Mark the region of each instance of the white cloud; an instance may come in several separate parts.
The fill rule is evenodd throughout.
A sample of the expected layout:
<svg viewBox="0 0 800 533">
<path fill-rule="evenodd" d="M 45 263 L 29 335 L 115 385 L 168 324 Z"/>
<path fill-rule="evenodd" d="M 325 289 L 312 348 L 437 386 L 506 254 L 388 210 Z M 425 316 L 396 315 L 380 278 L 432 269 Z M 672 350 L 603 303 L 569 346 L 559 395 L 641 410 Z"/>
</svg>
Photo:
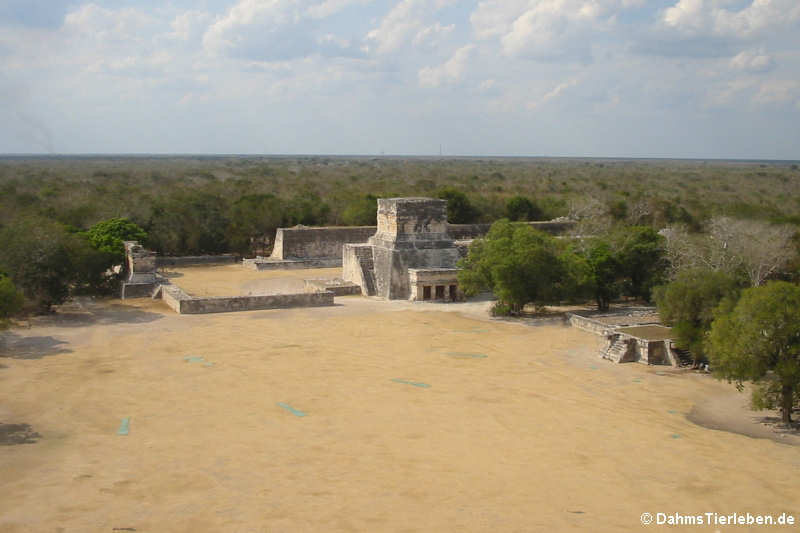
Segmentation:
<svg viewBox="0 0 800 533">
<path fill-rule="evenodd" d="M 241 0 L 210 26 L 203 37 L 203 45 L 208 52 L 214 55 L 242 55 L 248 57 L 254 56 L 259 52 L 266 56 L 290 56 L 293 48 L 308 48 L 301 43 L 294 43 L 293 37 L 297 36 L 297 27 L 303 18 L 304 7 L 297 0 Z"/>
<path fill-rule="evenodd" d="M 800 82 L 796 80 L 769 80 L 762 83 L 754 99 L 755 103 L 766 104 L 780 104 L 794 102 L 800 103 Z"/>
<path fill-rule="evenodd" d="M 171 23 L 171 27 L 173 31 L 168 36 L 178 40 L 186 41 L 198 35 L 199 31 L 206 28 L 208 23 L 211 19 L 211 15 L 205 12 L 193 10 L 189 10 L 181 13 L 176 16 Z"/>
<path fill-rule="evenodd" d="M 363 5 L 371 3 L 373 0 L 325 0 L 323 2 L 309 6 L 306 11 L 309 16 L 319 19 L 328 17 L 354 5 Z"/>
<path fill-rule="evenodd" d="M 470 18 L 477 39 L 498 39 L 505 54 L 509 56 L 548 59 L 569 57 L 588 58 L 593 35 L 613 27 L 616 15 L 622 10 L 643 3 L 639 0 L 484 0 L 479 3 Z"/>
<path fill-rule="evenodd" d="M 132 8 L 124 8 L 116 10 L 107 9 L 90 3 L 83 6 L 65 16 L 64 29 L 83 39 L 90 39 L 96 42 L 113 43 L 145 42 L 152 33 L 152 28 L 158 25 L 158 21 L 154 17 L 143 11 Z"/>
<path fill-rule="evenodd" d="M 210 26 L 203 36 L 203 46 L 208 53 L 216 57 L 226 56 L 263 61 L 278 61 L 309 56 L 315 54 L 333 56 L 349 56 L 358 55 L 358 48 L 350 46 L 350 41 L 323 29 L 319 26 L 319 21 L 352 5 L 367 3 L 371 0 L 330 0 L 320 3 L 313 3 L 306 0 L 240 0 Z"/>
<path fill-rule="evenodd" d="M 437 21 L 435 24 L 426 27 L 418 31 L 414 37 L 412 43 L 416 46 L 426 45 L 435 48 L 440 44 L 441 40 L 451 34 L 455 28 L 455 24 L 443 25 Z"/>
<path fill-rule="evenodd" d="M 418 82 L 420 87 L 427 88 L 436 88 L 444 85 L 457 83 L 463 79 L 474 45 L 466 45 L 456 51 L 450 59 L 440 65 L 433 67 L 426 67 L 421 69 L 418 74 Z"/>
<path fill-rule="evenodd" d="M 726 7 L 729 2 L 714 0 L 679 0 L 676 4 L 663 11 L 661 20 L 665 26 L 687 35 L 712 35 L 740 39 L 749 38 L 777 28 L 786 27 L 800 20 L 800 3 L 796 0 L 754 0 L 747 6 L 737 10 Z"/>
<path fill-rule="evenodd" d="M 377 28 L 370 31 L 367 35 L 367 41 L 375 44 L 368 49 L 373 50 L 379 54 L 392 53 L 430 27 L 427 23 L 435 12 L 448 5 L 452 4 L 455 0 L 400 0 L 381 21 Z"/>
<path fill-rule="evenodd" d="M 571 79 L 557 85 L 538 99 L 527 104 L 528 110 L 533 110 L 542 106 L 549 102 L 562 96 L 564 92 L 578 84 L 576 79 Z"/>
<path fill-rule="evenodd" d="M 754 73 L 761 73 L 771 71 L 775 66 L 775 61 L 772 56 L 762 51 L 750 50 L 746 50 L 733 57 L 730 61 L 730 66 L 733 70 Z"/>
</svg>

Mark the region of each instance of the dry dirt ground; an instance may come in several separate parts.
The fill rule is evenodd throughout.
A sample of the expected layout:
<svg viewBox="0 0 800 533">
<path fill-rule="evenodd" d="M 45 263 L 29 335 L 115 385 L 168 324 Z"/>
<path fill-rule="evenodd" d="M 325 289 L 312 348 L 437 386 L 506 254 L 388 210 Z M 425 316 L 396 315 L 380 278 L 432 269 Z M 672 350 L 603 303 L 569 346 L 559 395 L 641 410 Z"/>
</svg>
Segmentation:
<svg viewBox="0 0 800 533">
<path fill-rule="evenodd" d="M 616 365 L 598 359 L 598 337 L 555 324 L 536 327 L 485 320 L 485 304 L 412 304 L 339 297 L 336 307 L 180 316 L 151 300 L 85 303 L 6 334 L 0 362 L 0 532 L 381 532 L 744 531 L 797 530 L 791 527 L 757 528 L 716 526 L 672 528 L 640 524 L 641 513 L 790 513 L 800 519 L 800 447 L 703 427 L 686 419 L 695 406 L 715 397 L 741 401 L 733 387 L 705 376 L 634 364 Z M 124 419 L 128 419 L 127 435 L 118 434 Z"/>
<path fill-rule="evenodd" d="M 237 264 L 230 265 L 182 267 L 182 268 L 161 269 L 161 274 L 169 278 L 171 282 L 193 296 L 203 297 L 297 293 L 304 292 L 304 279 L 333 279 L 342 275 L 342 268 L 334 268 L 260 271 L 247 269 Z"/>
</svg>

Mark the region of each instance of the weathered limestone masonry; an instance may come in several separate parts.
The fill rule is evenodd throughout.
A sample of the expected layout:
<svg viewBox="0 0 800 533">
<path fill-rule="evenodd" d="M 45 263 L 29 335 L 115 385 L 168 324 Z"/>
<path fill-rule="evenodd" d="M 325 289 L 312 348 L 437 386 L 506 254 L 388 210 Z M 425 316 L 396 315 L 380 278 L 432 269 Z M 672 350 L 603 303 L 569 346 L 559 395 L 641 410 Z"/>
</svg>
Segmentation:
<svg viewBox="0 0 800 533">
<path fill-rule="evenodd" d="M 448 231 L 451 237 L 457 241 L 467 241 L 484 236 L 491 229 L 491 224 L 448 224 Z M 554 235 L 560 235 L 565 233 L 569 230 L 574 227 L 575 223 L 567 219 L 555 219 L 557 220 L 528 222 L 524 223 L 531 227 L 540 231 Z"/>
<path fill-rule="evenodd" d="M 275 242 L 271 256 L 267 258 L 244 259 L 243 263 L 246 267 L 258 270 L 315 268 L 340 266 L 344 264 L 343 245 L 351 245 L 366 244 L 379 228 L 375 226 L 329 227 L 308 227 L 299 226 L 291 228 L 280 228 L 276 231 Z M 450 224 L 446 223 L 448 236 L 454 240 L 461 251 L 462 256 L 466 255 L 466 249 L 471 240 L 481 237 L 487 233 L 492 224 Z M 540 222 L 527 222 L 532 228 L 556 235 L 563 234 L 575 225 L 566 219 Z"/>
<path fill-rule="evenodd" d="M 186 256 L 174 257 L 156 256 L 156 267 L 172 266 L 177 267 L 199 265 L 230 264 L 238 263 L 242 257 L 232 254 L 224 254 L 220 255 Z"/>
<path fill-rule="evenodd" d="M 121 294 L 121 299 L 130 298 L 150 297 L 158 286 L 159 282 L 156 275 L 156 253 L 145 249 L 135 241 L 125 241 L 124 243 L 128 275 L 128 279 L 122 283 Z"/>
<path fill-rule="evenodd" d="M 304 287 L 307 292 L 323 292 L 327 291 L 332 293 L 336 296 L 361 295 L 361 287 L 351 282 L 338 278 L 333 279 L 308 279 L 304 280 Z"/>
<path fill-rule="evenodd" d="M 344 293 L 348 290 L 353 291 L 352 285 L 342 282 L 330 288 L 309 284 L 303 293 L 252 296 L 212 297 L 193 297 L 158 274 L 156 268 L 157 263 L 156 254 L 145 249 L 135 241 L 125 242 L 126 257 L 129 279 L 122 284 L 121 299 L 146 297 L 159 298 L 179 314 L 198 314 L 305 307 L 333 306 L 336 291 Z M 205 257 L 179 258 L 179 264 L 207 264 L 215 262 Z"/>
<path fill-rule="evenodd" d="M 457 277 L 458 269 L 452 268 L 431 268 L 429 269 L 409 269 L 410 300 L 415 301 L 440 300 L 441 301 L 460 301 L 464 299 L 464 293 L 458 288 Z"/>
<path fill-rule="evenodd" d="M 347 243 L 365 243 L 375 232 L 375 227 L 369 226 L 337 227 L 317 227 L 311 228 L 299 226 L 292 228 L 279 228 L 276 232 L 275 244 L 270 258 L 277 260 L 318 259 L 335 259 L 341 262 L 342 256 L 342 246 Z"/>
<path fill-rule="evenodd" d="M 631 362 L 637 362 L 650 365 L 664 365 L 679 366 L 680 362 L 677 355 L 671 348 L 671 328 L 652 325 L 617 329 L 608 332 L 606 339 L 606 347 L 601 351 L 602 357 L 618 363 Z"/>
<path fill-rule="evenodd" d="M 446 220 L 446 201 L 428 198 L 393 198 L 378 200 L 377 231 L 369 240 L 367 245 L 345 245 L 343 252 L 344 259 L 343 275 L 346 280 L 361 285 L 363 293 L 387 299 L 411 299 L 410 269 L 415 271 L 415 284 L 419 283 L 420 271 L 426 271 L 428 276 L 438 276 L 436 293 L 440 300 L 448 299 L 451 285 L 456 287 L 452 291 L 453 299 L 457 299 L 456 263 L 461 256 L 454 240 L 450 237 Z M 418 297 L 419 287 L 414 287 L 413 297 Z"/>
<path fill-rule="evenodd" d="M 311 307 L 330 306 L 334 305 L 334 293 L 330 291 L 321 291 L 292 294 L 266 295 L 258 296 L 214 297 L 192 297 L 174 285 L 164 285 L 159 289 L 162 300 L 178 314 L 205 314 L 257 310 L 280 309 L 303 307 Z"/>
<path fill-rule="evenodd" d="M 680 357 L 673 345 L 671 328 L 662 325 L 654 321 L 654 315 L 641 314 L 641 316 L 610 314 L 597 316 L 593 318 L 571 313 L 567 315 L 570 325 L 588 332 L 604 337 L 605 343 L 600 352 L 601 357 L 617 363 L 634 362 L 649 364 L 680 366 Z"/>
</svg>

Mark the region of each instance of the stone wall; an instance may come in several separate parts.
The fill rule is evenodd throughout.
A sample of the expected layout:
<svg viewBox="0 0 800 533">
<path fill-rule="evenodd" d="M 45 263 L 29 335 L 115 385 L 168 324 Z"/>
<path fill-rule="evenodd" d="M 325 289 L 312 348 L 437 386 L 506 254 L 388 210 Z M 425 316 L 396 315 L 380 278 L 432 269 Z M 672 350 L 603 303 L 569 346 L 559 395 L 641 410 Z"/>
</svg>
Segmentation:
<svg viewBox="0 0 800 533">
<path fill-rule="evenodd" d="M 448 231 L 451 237 L 456 240 L 470 240 L 482 237 L 489 231 L 491 224 L 448 224 Z M 565 233 L 574 227 L 575 223 L 568 220 L 555 220 L 551 221 L 537 221 L 524 223 L 535 229 L 554 235 L 560 235 Z"/>
<path fill-rule="evenodd" d="M 161 289 L 162 300 L 175 311 L 180 314 L 202 314 L 290 308 L 330 306 L 334 305 L 334 293 L 329 291 L 273 295 L 225 297 L 192 297 L 174 285 L 164 285 Z"/>
<path fill-rule="evenodd" d="M 414 301 L 460 301 L 464 299 L 463 293 L 458 286 L 458 269 L 454 268 L 442 268 L 438 269 L 408 269 L 409 279 L 410 293 L 409 300 Z"/>
<path fill-rule="evenodd" d="M 342 260 L 342 245 L 349 243 L 365 243 L 376 231 L 376 226 L 354 226 L 352 227 L 305 227 L 283 228 L 277 229 L 274 248 L 270 259 L 278 260 L 312 258 L 330 258 Z"/>
<path fill-rule="evenodd" d="M 156 256 L 155 252 L 147 250 L 135 241 L 125 241 L 124 246 L 126 257 L 126 262 L 127 278 L 121 285 L 121 299 L 132 298 L 149 297 L 157 286 L 156 271 Z"/>
<path fill-rule="evenodd" d="M 288 270 L 303 269 L 326 268 L 333 268 L 341 266 L 342 262 L 341 258 L 322 258 L 300 259 L 281 260 L 270 258 L 243 259 L 242 264 L 245 268 L 262 271 L 263 270 Z"/>
<path fill-rule="evenodd" d="M 270 261 L 305 259 L 342 259 L 342 245 L 347 244 L 358 244 L 367 243 L 370 237 L 378 233 L 391 234 L 400 239 L 415 232 L 441 235 L 448 234 L 448 238 L 458 241 L 468 241 L 485 236 L 492 224 L 449 224 L 438 218 L 442 215 L 439 211 L 447 207 L 436 206 L 431 213 L 422 214 L 413 220 L 402 220 L 404 215 L 400 214 L 400 228 L 388 226 L 399 222 L 391 222 L 390 217 L 398 215 L 385 210 L 378 218 L 385 227 L 375 226 L 328 227 L 308 227 L 280 228 L 276 231 L 275 242 Z M 573 221 L 557 221 L 533 222 L 526 223 L 534 228 L 556 235 L 565 233 L 574 225 Z M 430 224 L 437 224 L 434 229 Z"/>
<path fill-rule="evenodd" d="M 168 257 L 162 256 L 156 257 L 155 261 L 156 267 L 169 266 L 176 266 L 178 267 L 196 265 L 225 264 L 231 264 L 239 261 L 240 257 L 233 254 L 224 254 L 222 255 L 185 256 L 175 257 Z"/>
<path fill-rule="evenodd" d="M 605 335 L 609 330 L 613 329 L 611 326 L 595 320 L 572 313 L 568 313 L 567 316 L 568 321 L 571 326 L 588 332 L 600 335 Z"/>
</svg>

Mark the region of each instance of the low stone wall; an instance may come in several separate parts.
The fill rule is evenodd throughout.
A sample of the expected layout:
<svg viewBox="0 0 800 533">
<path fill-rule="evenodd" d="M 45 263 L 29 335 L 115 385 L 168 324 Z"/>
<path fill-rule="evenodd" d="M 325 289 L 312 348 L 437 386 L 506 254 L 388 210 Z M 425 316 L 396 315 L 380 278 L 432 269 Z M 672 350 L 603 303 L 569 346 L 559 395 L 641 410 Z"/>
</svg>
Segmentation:
<svg viewBox="0 0 800 533">
<path fill-rule="evenodd" d="M 305 289 L 310 292 L 315 292 L 330 291 L 336 296 L 361 295 L 361 287 L 353 283 L 345 281 L 341 279 L 306 279 L 304 282 Z"/>
<path fill-rule="evenodd" d="M 121 286 L 121 299 L 140 298 L 151 298 L 153 291 L 157 288 L 157 283 L 133 283 L 123 282 Z"/>
<path fill-rule="evenodd" d="M 176 266 L 178 267 L 194 265 L 225 264 L 231 264 L 239 261 L 240 257 L 233 254 L 225 254 L 221 255 L 186 256 L 175 257 L 163 256 L 156 256 L 155 263 L 157 267 L 170 266 Z"/>
<path fill-rule="evenodd" d="M 327 259 L 323 258 L 317 259 L 276 260 L 271 258 L 256 258 L 254 259 L 244 259 L 242 263 L 244 267 L 254 270 L 282 270 L 305 269 L 328 268 L 333 268 L 342 266 L 342 258 Z"/>
<path fill-rule="evenodd" d="M 144 248 L 136 241 L 124 241 L 124 247 L 126 256 L 127 278 L 121 285 L 121 293 L 120 295 L 122 299 L 131 298 L 149 297 L 158 285 L 156 273 L 156 254 Z"/>
<path fill-rule="evenodd" d="M 448 224 L 448 234 L 455 240 L 470 240 L 482 237 L 490 230 L 492 224 Z M 565 233 L 574 227 L 575 223 L 567 220 L 556 220 L 552 221 L 537 221 L 524 223 L 535 229 L 554 235 L 560 235 Z"/>
<path fill-rule="evenodd" d="M 352 243 L 365 243 L 376 231 L 376 226 L 354 226 L 352 227 L 307 227 L 281 228 L 277 229 L 274 247 L 271 258 L 279 260 L 294 259 L 332 258 L 341 261 L 343 244 Z"/>
<path fill-rule="evenodd" d="M 600 335 L 605 335 L 608 331 L 614 328 L 599 321 L 598 321 L 572 313 L 567 313 L 567 320 L 571 326 L 588 332 Z"/>
<path fill-rule="evenodd" d="M 276 230 L 274 246 L 270 259 L 279 260 L 329 258 L 342 259 L 342 248 L 344 244 L 365 244 L 377 231 L 377 226 L 349 226 L 347 227 L 306 227 L 280 228 Z M 463 240 L 467 241 L 484 236 L 489 230 L 492 224 L 447 224 L 446 228 L 450 238 L 458 241 Z M 565 233 L 574 226 L 574 222 L 562 220 L 542 221 L 524 223 L 534 228 L 552 234 L 557 235 Z"/>
<path fill-rule="evenodd" d="M 291 294 L 225 297 L 192 297 L 174 285 L 164 285 L 161 289 L 162 300 L 175 311 L 180 314 L 204 314 L 259 310 L 330 306 L 334 305 L 334 293 L 329 291 Z"/>
</svg>

